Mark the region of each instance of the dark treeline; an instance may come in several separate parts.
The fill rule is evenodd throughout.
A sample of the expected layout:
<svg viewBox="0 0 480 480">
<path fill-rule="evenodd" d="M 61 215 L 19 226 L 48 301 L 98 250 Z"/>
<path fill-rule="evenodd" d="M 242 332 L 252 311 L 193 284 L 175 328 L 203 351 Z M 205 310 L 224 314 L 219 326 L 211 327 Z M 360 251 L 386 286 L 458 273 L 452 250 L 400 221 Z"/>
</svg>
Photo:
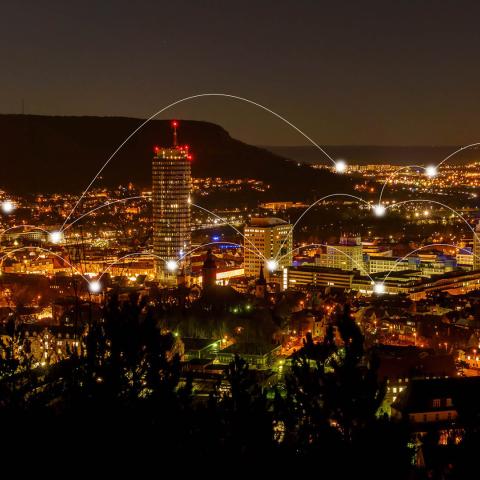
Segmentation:
<svg viewBox="0 0 480 480">
<path fill-rule="evenodd" d="M 200 398 L 192 394 L 192 379 L 182 374 L 177 338 L 161 330 L 153 309 L 145 302 L 130 301 L 121 303 L 113 296 L 103 309 L 100 320 L 91 320 L 81 340 L 81 353 L 72 352 L 68 360 L 43 368 L 33 368 L 27 345 L 18 356 L 18 340 L 14 319 L 8 326 L 9 341 L 3 341 L 4 356 L 1 362 L 0 420 L 5 446 L 2 452 L 17 451 L 64 459 L 71 458 L 75 465 L 100 464 L 121 467 L 125 464 L 142 467 L 180 458 L 184 468 L 199 466 L 208 470 L 228 461 L 233 468 L 248 468 L 253 473 L 257 467 L 281 468 L 313 466 L 323 478 L 342 477 L 354 468 L 358 478 L 412 478 L 411 451 L 408 447 L 408 432 L 405 427 L 375 415 L 385 394 L 385 386 L 377 380 L 375 359 L 364 352 L 363 337 L 347 308 L 337 315 L 335 327 L 341 340 L 335 338 L 333 324 L 323 342 L 315 343 L 308 337 L 281 389 L 263 389 L 245 362 L 239 357 L 229 366 L 227 373 L 230 390 L 226 393 L 217 384 L 210 396 Z"/>
</svg>

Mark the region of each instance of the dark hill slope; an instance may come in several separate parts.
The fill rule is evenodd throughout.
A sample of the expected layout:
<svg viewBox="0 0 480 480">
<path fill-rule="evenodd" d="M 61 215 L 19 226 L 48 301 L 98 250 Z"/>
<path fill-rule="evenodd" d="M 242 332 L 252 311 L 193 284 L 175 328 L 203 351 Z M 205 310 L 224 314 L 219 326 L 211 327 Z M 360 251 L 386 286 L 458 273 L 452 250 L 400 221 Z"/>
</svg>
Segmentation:
<svg viewBox="0 0 480 480">
<path fill-rule="evenodd" d="M 139 119 L 116 117 L 58 117 L 27 115 L 0 115 L 0 187 L 19 193 L 52 192 L 79 192 L 86 186 L 106 160 L 126 137 L 143 122 Z M 192 166 L 194 176 L 221 176 L 227 178 L 251 177 L 266 181 L 274 186 L 268 197 L 279 199 L 300 198 L 310 198 L 315 195 L 340 191 L 350 191 L 350 184 L 346 178 L 306 167 L 298 167 L 295 163 L 264 149 L 248 145 L 232 138 L 220 125 L 195 121 L 181 121 L 178 141 L 190 144 L 194 157 Z M 102 174 L 102 179 L 96 184 L 113 186 L 131 181 L 142 186 L 149 186 L 151 182 L 151 160 L 154 145 L 171 145 L 170 121 L 156 120 L 149 123 L 131 139 L 112 161 Z"/>
</svg>

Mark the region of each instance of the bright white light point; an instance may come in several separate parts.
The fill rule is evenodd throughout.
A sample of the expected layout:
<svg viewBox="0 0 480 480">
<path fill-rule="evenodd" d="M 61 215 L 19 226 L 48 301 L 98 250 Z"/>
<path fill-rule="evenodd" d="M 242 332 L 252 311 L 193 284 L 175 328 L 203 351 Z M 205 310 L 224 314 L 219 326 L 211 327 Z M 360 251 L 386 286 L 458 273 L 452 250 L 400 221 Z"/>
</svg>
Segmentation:
<svg viewBox="0 0 480 480">
<path fill-rule="evenodd" d="M 385 293 L 385 287 L 384 283 L 375 283 L 373 287 L 373 289 L 374 293 L 379 294 L 381 294 Z"/>
<path fill-rule="evenodd" d="M 436 176 L 438 172 L 436 166 L 430 165 L 425 170 L 426 175 L 430 178 L 432 178 Z"/>
<path fill-rule="evenodd" d="M 347 167 L 347 165 L 345 161 L 343 160 L 339 160 L 335 162 L 335 169 L 337 173 L 343 173 L 346 171 Z"/>
<path fill-rule="evenodd" d="M 98 281 L 93 281 L 89 283 L 89 289 L 91 293 L 98 293 L 102 290 L 102 286 L 100 282 Z"/>
<path fill-rule="evenodd" d="M 385 206 L 381 204 L 378 204 L 373 207 L 374 212 L 376 216 L 381 217 L 385 215 L 386 211 L 386 210 Z"/>
<path fill-rule="evenodd" d="M 52 231 L 54 232 L 50 232 L 49 237 L 50 242 L 56 244 L 60 243 L 62 240 L 63 235 L 62 232 L 58 231 Z"/>
<path fill-rule="evenodd" d="M 3 213 L 8 214 L 12 212 L 15 208 L 14 204 L 10 201 L 8 200 L 6 200 L 2 202 L 2 209 Z"/>
<path fill-rule="evenodd" d="M 177 270 L 178 266 L 177 262 L 174 260 L 168 260 L 166 263 L 166 267 L 168 271 L 173 272 Z"/>
<path fill-rule="evenodd" d="M 278 262 L 275 260 L 272 259 L 267 261 L 267 267 L 270 272 L 273 272 L 277 270 L 278 268 Z"/>
</svg>

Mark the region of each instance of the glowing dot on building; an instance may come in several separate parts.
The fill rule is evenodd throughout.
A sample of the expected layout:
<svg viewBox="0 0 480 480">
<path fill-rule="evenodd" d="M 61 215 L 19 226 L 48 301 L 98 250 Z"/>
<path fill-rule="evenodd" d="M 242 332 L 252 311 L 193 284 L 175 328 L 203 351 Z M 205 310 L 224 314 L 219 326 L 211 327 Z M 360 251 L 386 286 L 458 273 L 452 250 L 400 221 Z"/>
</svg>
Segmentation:
<svg viewBox="0 0 480 480">
<path fill-rule="evenodd" d="M 345 161 L 343 160 L 339 160 L 335 162 L 335 169 L 337 173 L 343 173 L 346 171 L 347 167 L 347 165 Z"/>
<path fill-rule="evenodd" d="M 178 263 L 174 260 L 168 260 L 166 263 L 166 267 L 168 271 L 172 272 L 176 271 L 178 267 Z"/>
<path fill-rule="evenodd" d="M 385 293 L 385 287 L 384 283 L 375 283 L 373 287 L 373 289 L 374 293 L 379 294 L 381 294 Z"/>
<path fill-rule="evenodd" d="M 60 243 L 62 240 L 63 236 L 62 232 L 58 231 L 52 231 L 54 232 L 50 232 L 49 237 L 50 242 L 56 244 Z"/>
<path fill-rule="evenodd" d="M 93 281 L 89 283 L 89 291 L 92 293 L 98 293 L 102 290 L 102 286 L 100 282 L 98 281 Z"/>
<path fill-rule="evenodd" d="M 15 206 L 11 201 L 7 200 L 3 201 L 1 206 L 3 213 L 8 214 L 14 211 L 15 207 Z"/>
<path fill-rule="evenodd" d="M 381 204 L 378 204 L 373 207 L 374 214 L 378 217 L 381 217 L 385 215 L 386 211 L 386 210 L 385 206 Z"/>
<path fill-rule="evenodd" d="M 267 267 L 270 272 L 273 272 L 277 270 L 278 268 L 278 263 L 276 260 L 272 259 L 267 261 Z"/>
<path fill-rule="evenodd" d="M 435 177 L 438 173 L 436 166 L 430 165 L 431 166 L 427 166 L 427 167 L 425 170 L 426 175 L 430 178 L 431 178 Z"/>
</svg>

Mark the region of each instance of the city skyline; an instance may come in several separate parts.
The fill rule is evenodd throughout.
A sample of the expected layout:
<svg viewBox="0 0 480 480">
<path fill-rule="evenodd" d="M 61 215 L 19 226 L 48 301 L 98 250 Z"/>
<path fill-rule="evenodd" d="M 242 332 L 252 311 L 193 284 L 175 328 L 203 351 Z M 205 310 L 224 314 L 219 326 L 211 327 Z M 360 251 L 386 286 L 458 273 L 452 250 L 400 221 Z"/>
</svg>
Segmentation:
<svg viewBox="0 0 480 480">
<path fill-rule="evenodd" d="M 477 2 L 394 1 L 336 2 L 317 1 L 203 2 L 63 2 L 53 0 L 40 4 L 29 1 L 5 5 L 0 22 L 0 58 L 7 67 L 0 80 L 0 103 L 15 114 L 0 114 L 0 424 L 8 439 L 3 452 L 79 468 L 148 469 L 156 473 L 213 467 L 227 477 L 244 469 L 249 477 L 265 466 L 272 475 L 291 466 L 298 473 L 316 471 L 322 479 L 463 480 L 477 470 L 480 429 L 480 137 L 476 139 L 479 68 L 475 60 L 480 40 Z"/>
</svg>

